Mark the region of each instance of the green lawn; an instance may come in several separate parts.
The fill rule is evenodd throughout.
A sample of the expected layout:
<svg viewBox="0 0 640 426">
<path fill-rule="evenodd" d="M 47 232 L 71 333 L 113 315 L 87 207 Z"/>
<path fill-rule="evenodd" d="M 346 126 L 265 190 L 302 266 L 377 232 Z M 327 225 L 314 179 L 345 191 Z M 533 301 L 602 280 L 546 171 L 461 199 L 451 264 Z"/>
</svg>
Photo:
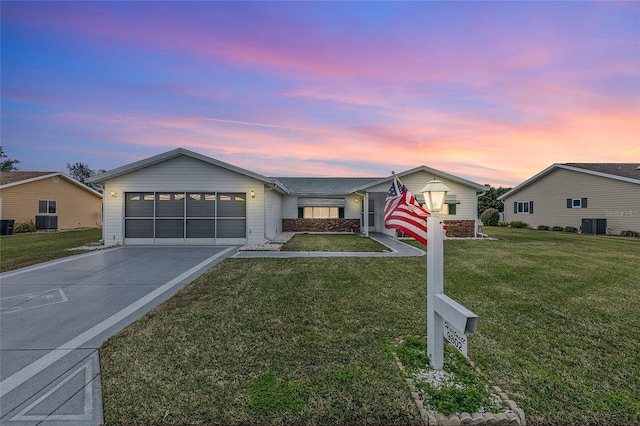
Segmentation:
<svg viewBox="0 0 640 426">
<path fill-rule="evenodd" d="M 227 259 L 178 294 L 105 343 L 101 351 L 102 378 L 106 424 L 260 423 L 281 424 L 421 424 L 407 389 L 390 353 L 389 342 L 396 337 L 425 334 L 425 257 L 411 258 L 351 258 Z M 529 424 L 640 424 L 640 363 L 637 332 L 640 328 L 640 241 L 631 238 L 599 237 L 539 231 L 485 228 L 490 235 L 500 237 L 501 241 L 474 241 L 452 240 L 445 242 L 445 292 L 480 316 L 477 333 L 469 338 L 469 355 L 495 385 L 501 386 L 526 412 Z"/>
<path fill-rule="evenodd" d="M 70 251 L 66 249 L 82 246 L 87 243 L 98 242 L 102 237 L 102 230 L 98 228 L 58 232 L 43 232 L 24 234 L 17 234 L 0 237 L 0 272 L 16 269 L 59 258 L 81 253 L 81 251 Z"/>
<path fill-rule="evenodd" d="M 370 238 L 354 234 L 298 234 L 282 246 L 281 251 L 313 251 L 346 252 L 377 252 L 390 251 L 387 247 Z"/>
</svg>

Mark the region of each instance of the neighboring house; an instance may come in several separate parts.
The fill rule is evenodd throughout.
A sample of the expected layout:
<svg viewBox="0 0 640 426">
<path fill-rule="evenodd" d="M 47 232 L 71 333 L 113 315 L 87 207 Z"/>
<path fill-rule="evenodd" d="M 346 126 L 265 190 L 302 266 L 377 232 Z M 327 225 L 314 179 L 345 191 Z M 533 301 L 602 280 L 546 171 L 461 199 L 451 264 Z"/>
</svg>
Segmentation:
<svg viewBox="0 0 640 426">
<path fill-rule="evenodd" d="M 505 221 L 524 221 L 533 229 L 539 226 L 571 226 L 589 234 L 617 234 L 626 230 L 640 232 L 640 163 L 556 163 L 499 197 L 505 204 Z"/>
<path fill-rule="evenodd" d="M 385 229 L 383 221 L 384 201 L 393 177 L 348 178 L 267 177 L 182 148 L 178 148 L 92 177 L 89 182 L 104 184 L 104 217 L 103 234 L 106 245 L 127 244 L 260 244 L 284 231 L 331 231 L 368 233 L 374 231 L 395 235 L 395 230 Z M 448 234 L 474 237 L 477 224 L 477 195 L 487 189 L 483 186 L 449 174 L 423 166 L 398 174 L 408 188 L 421 201 L 423 196 L 417 192 L 429 181 L 437 177 L 452 189 L 447 197 L 448 207 L 443 214 L 449 226 Z"/>
<path fill-rule="evenodd" d="M 11 171 L 9 172 L 0 172 L 0 215 L 2 219 L 14 220 L 16 224 L 34 222 L 38 229 L 65 229 L 101 227 L 101 212 L 102 194 L 59 172 L 41 172 Z"/>
</svg>

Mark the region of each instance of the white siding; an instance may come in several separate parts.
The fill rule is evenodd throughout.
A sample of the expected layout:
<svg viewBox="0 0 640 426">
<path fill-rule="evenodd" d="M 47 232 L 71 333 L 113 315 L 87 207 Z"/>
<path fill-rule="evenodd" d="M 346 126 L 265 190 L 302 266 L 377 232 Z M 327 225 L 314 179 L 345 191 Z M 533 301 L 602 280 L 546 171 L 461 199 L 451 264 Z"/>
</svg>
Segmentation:
<svg viewBox="0 0 640 426">
<path fill-rule="evenodd" d="M 359 196 L 354 195 L 350 195 L 345 197 L 345 206 L 344 219 L 360 219 L 361 215 L 361 207 L 360 203 Z"/>
<path fill-rule="evenodd" d="M 535 228 L 541 225 L 550 226 L 571 226 L 579 228 L 583 219 L 607 219 L 607 227 L 613 235 L 625 230 L 632 230 L 640 232 L 640 185 L 629 182 L 562 169 L 556 169 L 505 199 L 505 221 L 510 222 L 516 220 L 528 223 L 530 227 Z M 520 201 L 534 201 L 534 214 L 514 214 L 513 203 Z M 566 202 L 567 198 L 587 198 L 587 208 L 566 208 Z"/>
<path fill-rule="evenodd" d="M 282 219 L 293 219 L 298 218 L 298 196 L 284 195 L 282 198 Z"/>
<path fill-rule="evenodd" d="M 264 183 L 256 179 L 185 156 L 181 156 L 107 181 L 105 185 L 104 210 L 105 211 L 104 228 L 105 245 L 124 244 L 124 193 L 138 191 L 142 192 L 171 191 L 179 192 L 186 191 L 247 192 L 247 244 L 258 244 L 264 242 L 263 209 Z M 251 191 L 255 191 L 255 198 L 249 195 Z M 115 191 L 116 197 L 111 197 L 111 191 Z"/>
<path fill-rule="evenodd" d="M 424 198 L 420 191 L 427 183 L 435 178 L 441 181 L 450 189 L 447 195 L 447 200 L 455 198 L 459 203 L 457 207 L 456 215 L 448 215 L 445 210 L 441 215 L 444 219 L 457 220 L 477 220 L 477 194 L 475 189 L 469 187 L 446 179 L 442 177 L 420 171 L 401 178 L 402 182 L 415 197 L 419 203 L 424 204 Z M 368 192 L 383 192 L 385 198 L 391 184 L 390 182 L 367 189 Z M 376 203 L 376 209 L 380 205 Z"/>
<path fill-rule="evenodd" d="M 265 237 L 269 240 L 282 231 L 282 196 L 273 190 L 267 190 L 265 199 L 266 203 L 265 213 L 266 215 L 266 220 Z"/>
</svg>

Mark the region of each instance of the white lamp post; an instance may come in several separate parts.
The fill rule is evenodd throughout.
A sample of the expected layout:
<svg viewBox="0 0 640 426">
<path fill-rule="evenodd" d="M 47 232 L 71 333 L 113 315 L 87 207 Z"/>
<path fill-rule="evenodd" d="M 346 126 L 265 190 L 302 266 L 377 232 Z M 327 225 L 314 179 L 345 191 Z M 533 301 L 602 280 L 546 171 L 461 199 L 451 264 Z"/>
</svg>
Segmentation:
<svg viewBox="0 0 640 426">
<path fill-rule="evenodd" d="M 450 189 L 440 181 L 434 179 L 421 190 L 424 196 L 427 208 L 431 214 L 427 220 L 427 348 L 432 368 L 442 371 L 444 345 L 443 341 L 444 329 L 444 322 L 442 317 L 435 312 L 435 295 L 444 293 L 443 282 L 443 242 L 444 238 L 443 227 L 443 221 L 437 216 L 443 206 L 446 194 Z"/>
</svg>

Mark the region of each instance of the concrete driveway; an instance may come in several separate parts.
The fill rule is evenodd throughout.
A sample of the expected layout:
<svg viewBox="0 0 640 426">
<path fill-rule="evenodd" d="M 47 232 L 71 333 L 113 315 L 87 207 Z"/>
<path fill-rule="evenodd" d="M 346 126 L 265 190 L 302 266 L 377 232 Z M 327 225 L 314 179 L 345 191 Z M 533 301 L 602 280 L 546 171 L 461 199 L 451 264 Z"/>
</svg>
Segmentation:
<svg viewBox="0 0 640 426">
<path fill-rule="evenodd" d="M 215 264 L 235 252 L 235 247 L 119 247 L 71 257 L 1 274 L 0 283 L 0 425 L 97 425 L 102 423 L 102 404 L 99 363 L 97 350 L 106 339 L 140 317 Z"/>
</svg>

